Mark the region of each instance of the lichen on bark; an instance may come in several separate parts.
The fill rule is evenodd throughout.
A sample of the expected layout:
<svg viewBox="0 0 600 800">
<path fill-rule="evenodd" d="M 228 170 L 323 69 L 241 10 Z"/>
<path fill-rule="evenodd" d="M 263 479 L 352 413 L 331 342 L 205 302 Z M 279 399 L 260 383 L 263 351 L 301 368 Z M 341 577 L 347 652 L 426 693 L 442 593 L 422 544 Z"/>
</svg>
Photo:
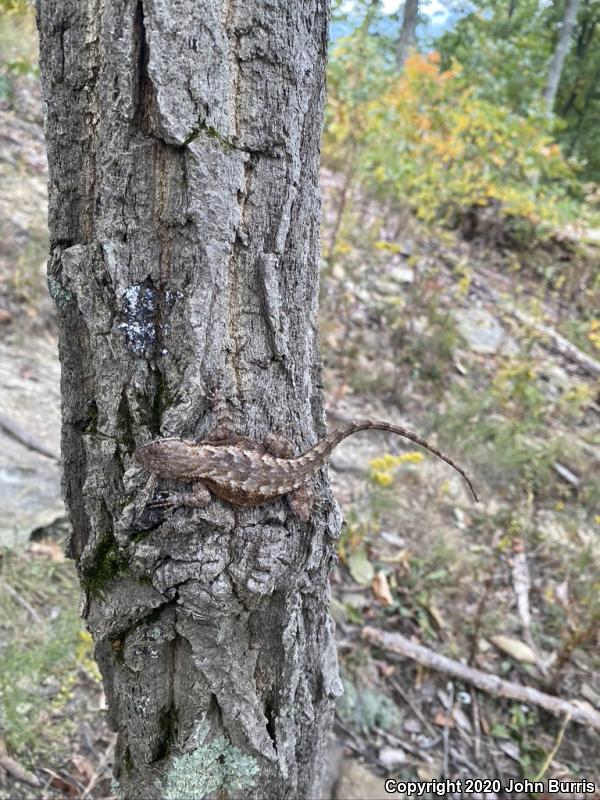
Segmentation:
<svg viewBox="0 0 600 800">
<path fill-rule="evenodd" d="M 163 782 L 158 784 L 163 800 L 180 800 L 206 797 L 216 792 L 229 796 L 234 796 L 242 790 L 247 790 L 257 785 L 260 770 L 256 759 L 243 753 L 223 736 L 209 738 L 210 730 L 208 725 L 198 722 L 192 737 L 192 750 L 174 758 Z"/>
</svg>

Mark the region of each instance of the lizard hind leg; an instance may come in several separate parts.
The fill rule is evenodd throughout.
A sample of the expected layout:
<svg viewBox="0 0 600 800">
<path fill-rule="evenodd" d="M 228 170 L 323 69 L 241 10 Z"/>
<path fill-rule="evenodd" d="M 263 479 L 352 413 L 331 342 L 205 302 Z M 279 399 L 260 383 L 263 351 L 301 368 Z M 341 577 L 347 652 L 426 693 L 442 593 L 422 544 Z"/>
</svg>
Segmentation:
<svg viewBox="0 0 600 800">
<path fill-rule="evenodd" d="M 288 503 L 292 511 L 299 520 L 305 522 L 310 518 L 314 501 L 314 492 L 312 487 L 308 482 L 300 487 L 287 494 Z M 295 448 L 291 440 L 281 434 L 271 433 L 265 439 L 263 445 L 265 450 L 272 455 L 278 458 L 293 458 Z"/>
<path fill-rule="evenodd" d="M 304 522 L 308 521 L 311 515 L 314 502 L 314 492 L 312 486 L 308 484 L 306 484 L 287 494 L 287 499 L 291 510 L 300 521 Z"/>
</svg>

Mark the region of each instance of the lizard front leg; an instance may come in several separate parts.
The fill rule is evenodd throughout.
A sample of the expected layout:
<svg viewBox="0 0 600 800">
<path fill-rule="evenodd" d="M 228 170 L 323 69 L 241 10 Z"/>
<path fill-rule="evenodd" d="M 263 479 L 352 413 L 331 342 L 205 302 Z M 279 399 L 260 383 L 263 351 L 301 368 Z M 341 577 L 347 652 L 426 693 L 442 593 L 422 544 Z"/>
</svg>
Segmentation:
<svg viewBox="0 0 600 800">
<path fill-rule="evenodd" d="M 192 492 L 188 493 L 174 494 L 170 494 L 162 498 L 160 498 L 148 504 L 148 508 L 171 508 L 180 506 L 184 506 L 192 508 L 204 508 L 209 505 L 211 498 L 211 494 L 202 483 L 198 482 L 194 484 Z"/>
<path fill-rule="evenodd" d="M 246 449 L 259 451 L 263 448 L 258 442 L 244 436 L 240 435 L 236 432 L 232 415 L 227 407 L 223 407 L 218 413 L 215 427 L 207 434 L 205 438 L 198 440 L 199 444 L 242 446 Z"/>
</svg>

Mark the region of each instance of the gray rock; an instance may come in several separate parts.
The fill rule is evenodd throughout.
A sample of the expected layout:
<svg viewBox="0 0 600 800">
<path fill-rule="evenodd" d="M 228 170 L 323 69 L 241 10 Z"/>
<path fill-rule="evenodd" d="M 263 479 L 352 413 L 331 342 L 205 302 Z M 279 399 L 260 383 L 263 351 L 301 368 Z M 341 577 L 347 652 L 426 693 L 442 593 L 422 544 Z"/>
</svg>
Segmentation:
<svg viewBox="0 0 600 800">
<path fill-rule="evenodd" d="M 378 758 L 381 764 L 390 771 L 406 763 L 407 759 L 406 753 L 401 748 L 384 747 L 379 750 Z"/>
<path fill-rule="evenodd" d="M 59 453 L 60 418 L 59 365 L 55 341 L 47 339 L 29 340 L 27 345 L 6 341 L 0 342 L 0 412 L 51 451 Z M 0 427 L 0 500 L 2 511 L 0 518 L 0 546 L 13 546 L 26 542 L 33 530 L 50 525 L 65 514 L 60 491 L 60 476 L 58 462 L 31 449 Z"/>
<path fill-rule="evenodd" d="M 411 268 L 404 265 L 400 265 L 393 268 L 388 275 L 388 279 L 393 282 L 400 284 L 410 283 L 414 282 L 414 270 Z"/>
<path fill-rule="evenodd" d="M 507 355 L 516 353 L 518 348 L 514 340 L 504 330 L 496 318 L 483 308 L 470 308 L 454 314 L 459 331 L 467 342 L 471 350 L 477 353 L 488 354 L 501 353 Z"/>
</svg>

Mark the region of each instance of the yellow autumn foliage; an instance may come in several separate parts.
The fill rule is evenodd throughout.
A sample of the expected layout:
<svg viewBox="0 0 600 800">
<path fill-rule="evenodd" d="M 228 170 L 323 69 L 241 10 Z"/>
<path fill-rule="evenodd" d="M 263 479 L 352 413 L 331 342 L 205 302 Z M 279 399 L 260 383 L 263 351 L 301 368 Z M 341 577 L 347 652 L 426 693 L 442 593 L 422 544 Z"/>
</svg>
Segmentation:
<svg viewBox="0 0 600 800">
<path fill-rule="evenodd" d="M 329 102 L 323 148 L 325 162 L 359 179 L 363 185 L 386 198 L 406 203 L 421 219 L 457 223 L 471 210 L 492 206 L 504 218 L 525 220 L 529 226 L 557 223 L 570 202 L 568 195 L 575 173 L 538 118 L 524 118 L 474 95 L 461 77 L 461 66 L 455 63 L 450 70 L 440 70 L 438 53 L 410 55 L 401 74 L 385 66 L 371 42 L 354 34 L 338 41 L 331 53 L 329 81 Z"/>
<path fill-rule="evenodd" d="M 590 322 L 587 335 L 589 340 L 593 345 L 596 349 L 600 350 L 600 319 L 594 319 Z"/>
<path fill-rule="evenodd" d="M 411 451 L 397 455 L 385 454 L 384 456 L 370 460 L 369 465 L 371 469 L 370 476 L 374 482 L 382 486 L 389 486 L 393 481 L 393 471 L 403 464 L 413 464 L 420 463 L 423 459 L 423 454 L 417 451 Z"/>
</svg>

